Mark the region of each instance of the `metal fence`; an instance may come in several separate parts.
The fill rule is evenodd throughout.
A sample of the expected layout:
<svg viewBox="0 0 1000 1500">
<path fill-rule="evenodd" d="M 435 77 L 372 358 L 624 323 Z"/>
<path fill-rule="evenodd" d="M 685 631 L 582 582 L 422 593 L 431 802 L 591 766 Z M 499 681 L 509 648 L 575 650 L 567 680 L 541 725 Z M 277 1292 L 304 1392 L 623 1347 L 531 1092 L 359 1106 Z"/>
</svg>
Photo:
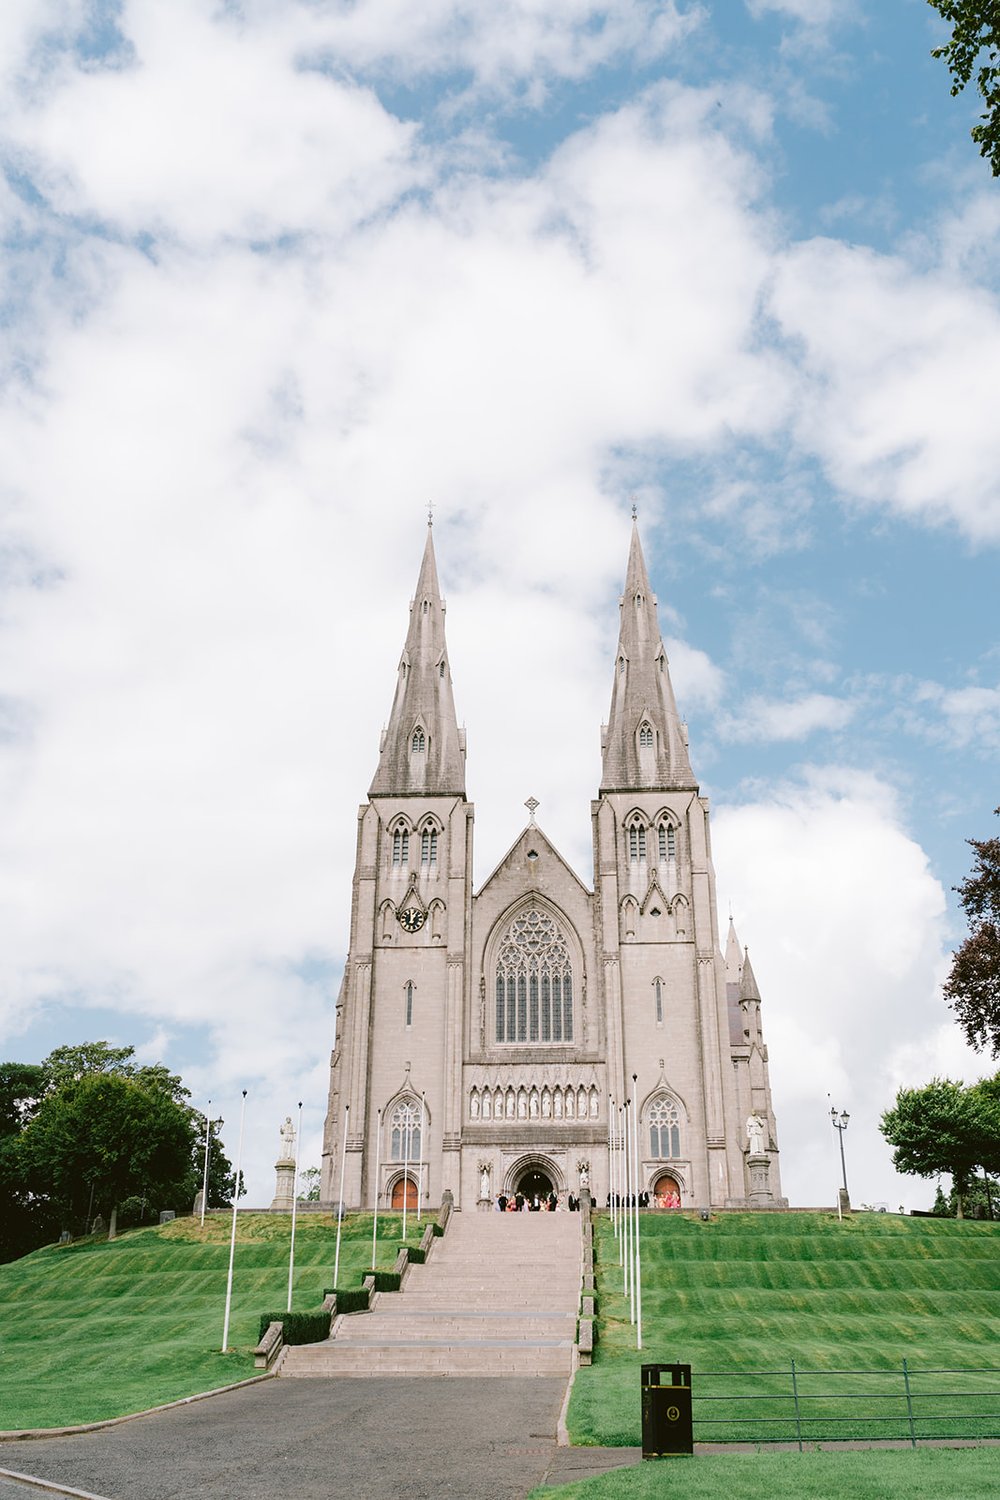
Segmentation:
<svg viewBox="0 0 1000 1500">
<path fill-rule="evenodd" d="M 937 1438 L 969 1438 L 1000 1437 L 1000 1368 L 966 1367 L 959 1368 L 919 1367 L 904 1359 L 900 1365 L 876 1370 L 816 1370 L 799 1367 L 793 1359 L 783 1369 L 693 1372 L 692 1380 L 695 1436 L 700 1441 L 797 1442 L 801 1451 L 805 1442 L 828 1440 L 908 1440 L 911 1446 Z M 754 1381 L 755 1389 L 747 1391 L 748 1381 Z"/>
</svg>

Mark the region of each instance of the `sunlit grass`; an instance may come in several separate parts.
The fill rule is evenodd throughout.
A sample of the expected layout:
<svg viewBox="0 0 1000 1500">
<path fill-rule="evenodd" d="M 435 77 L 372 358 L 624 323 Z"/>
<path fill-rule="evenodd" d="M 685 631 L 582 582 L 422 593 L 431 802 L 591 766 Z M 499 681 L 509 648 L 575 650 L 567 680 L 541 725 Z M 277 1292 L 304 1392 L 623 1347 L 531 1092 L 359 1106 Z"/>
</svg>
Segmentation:
<svg viewBox="0 0 1000 1500">
<path fill-rule="evenodd" d="M 643 1351 L 638 1353 L 623 1292 L 616 1240 L 605 1215 L 596 1220 L 599 1335 L 594 1364 L 578 1372 L 567 1419 L 574 1442 L 635 1445 L 640 1441 L 640 1364 L 647 1362 L 690 1363 L 695 1371 L 782 1371 L 778 1376 L 748 1375 L 742 1389 L 759 1394 L 791 1392 L 791 1360 L 803 1371 L 892 1370 L 892 1378 L 860 1385 L 892 1400 L 877 1404 L 888 1419 L 880 1428 L 851 1428 L 830 1419 L 861 1415 L 859 1406 L 842 1402 L 805 1402 L 807 1418 L 822 1416 L 828 1425 L 807 1422 L 805 1437 L 905 1436 L 906 1409 L 900 1364 L 905 1357 L 913 1367 L 1000 1366 L 1000 1225 L 861 1214 L 840 1223 L 835 1216 L 818 1214 L 748 1215 L 727 1213 L 707 1223 L 682 1216 L 643 1216 L 641 1227 L 643 1274 Z M 696 1429 L 699 1438 L 795 1438 L 796 1430 L 788 1401 L 738 1408 L 725 1402 L 696 1404 L 695 1415 L 729 1419 L 750 1414 L 788 1418 L 782 1425 Z M 991 1382 L 998 1394 L 979 1403 L 977 1410 L 998 1414 L 991 1422 L 953 1424 L 955 1436 L 1000 1432 L 1000 1381 Z M 802 1376 L 801 1392 L 858 1390 L 859 1380 L 832 1375 L 820 1381 Z M 695 1388 L 703 1394 L 730 1394 L 734 1385 L 702 1379 Z M 984 1383 L 949 1376 L 949 1389 L 980 1389 Z M 918 1416 L 942 1407 L 918 1394 L 914 1405 Z"/>
<path fill-rule="evenodd" d="M 49 1247 L 0 1268 L 0 1430 L 79 1424 L 140 1410 L 251 1376 L 260 1313 L 286 1307 L 291 1215 L 239 1214 L 228 1353 L 221 1353 L 231 1217 L 209 1214 L 203 1229 L 193 1217 L 130 1232 L 111 1243 L 103 1240 Z M 337 1225 L 330 1215 L 307 1214 L 297 1219 L 293 1309 L 317 1308 L 332 1280 Z M 343 1221 L 339 1285 L 356 1285 L 371 1261 L 372 1216 L 351 1214 Z M 378 1266 L 391 1269 L 401 1242 L 401 1215 L 382 1214 L 378 1226 Z M 417 1244 L 426 1224 L 408 1215 L 407 1244 Z"/>
</svg>

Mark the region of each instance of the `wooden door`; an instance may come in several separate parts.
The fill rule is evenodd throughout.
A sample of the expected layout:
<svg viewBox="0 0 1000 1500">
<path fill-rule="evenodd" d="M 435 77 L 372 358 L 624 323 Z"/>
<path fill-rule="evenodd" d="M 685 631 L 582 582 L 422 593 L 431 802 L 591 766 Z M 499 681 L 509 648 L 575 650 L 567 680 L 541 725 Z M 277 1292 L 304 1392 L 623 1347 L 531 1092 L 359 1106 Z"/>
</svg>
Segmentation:
<svg viewBox="0 0 1000 1500">
<path fill-rule="evenodd" d="M 413 1181 L 408 1178 L 397 1181 L 392 1190 L 391 1209 L 402 1211 L 404 1204 L 404 1192 L 405 1194 L 405 1205 L 408 1211 L 416 1211 L 418 1206 L 416 1186 Z"/>
</svg>

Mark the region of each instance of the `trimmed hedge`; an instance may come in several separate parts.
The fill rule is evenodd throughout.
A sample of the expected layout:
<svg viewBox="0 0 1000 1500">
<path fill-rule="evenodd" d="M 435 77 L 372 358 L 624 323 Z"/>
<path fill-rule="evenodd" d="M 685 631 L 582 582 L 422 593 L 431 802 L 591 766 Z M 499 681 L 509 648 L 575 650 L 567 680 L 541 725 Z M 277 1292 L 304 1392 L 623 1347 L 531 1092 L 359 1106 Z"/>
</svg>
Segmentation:
<svg viewBox="0 0 1000 1500">
<path fill-rule="evenodd" d="M 336 1298 L 336 1314 L 344 1314 L 367 1310 L 369 1305 L 369 1293 L 367 1288 L 324 1288 L 324 1297 L 334 1294 Z"/>
<path fill-rule="evenodd" d="M 373 1291 L 378 1292 L 399 1292 L 401 1283 L 401 1274 L 396 1272 L 381 1270 L 363 1271 L 359 1274 L 359 1279 L 364 1280 L 370 1275 L 374 1282 Z"/>
<path fill-rule="evenodd" d="M 433 1232 L 435 1237 L 443 1237 L 445 1232 L 444 1226 L 436 1222 L 435 1221 L 432 1225 Z"/>
<path fill-rule="evenodd" d="M 418 1247 L 411 1247 L 407 1249 L 408 1259 L 410 1264 L 423 1264 L 426 1259 L 425 1251 Z"/>
<path fill-rule="evenodd" d="M 258 1341 L 264 1336 L 270 1323 L 279 1321 L 282 1325 L 284 1343 L 291 1345 L 307 1344 L 328 1339 L 330 1327 L 330 1314 L 321 1309 L 316 1311 L 264 1313 L 260 1314 Z"/>
</svg>

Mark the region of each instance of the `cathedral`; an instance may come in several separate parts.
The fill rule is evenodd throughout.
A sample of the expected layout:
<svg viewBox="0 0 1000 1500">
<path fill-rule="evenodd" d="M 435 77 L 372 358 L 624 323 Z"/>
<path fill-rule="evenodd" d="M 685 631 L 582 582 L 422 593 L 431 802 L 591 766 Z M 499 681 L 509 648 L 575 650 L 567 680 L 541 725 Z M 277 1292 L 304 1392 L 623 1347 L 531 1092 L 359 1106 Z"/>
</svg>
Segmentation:
<svg viewBox="0 0 1000 1500">
<path fill-rule="evenodd" d="M 480 890 L 473 890 L 474 809 L 466 794 L 466 741 L 456 716 L 432 532 L 428 533 L 390 714 L 368 799 L 359 810 L 349 950 L 338 1005 L 323 1153 L 322 1202 L 355 1208 L 437 1206 L 448 1189 L 458 1209 L 488 1208 L 499 1194 L 577 1194 L 584 1184 L 603 1205 L 610 1190 L 609 1140 L 619 1131 L 626 1099 L 637 1112 L 639 1187 L 654 1204 L 700 1209 L 783 1206 L 759 987 L 730 922 L 725 956 L 720 950 L 708 807 L 691 770 L 686 728 L 678 713 L 638 530 L 633 524 L 612 676 L 609 718 L 601 733 L 603 771 L 592 810 L 593 886 L 579 879 L 532 818 Z"/>
</svg>

